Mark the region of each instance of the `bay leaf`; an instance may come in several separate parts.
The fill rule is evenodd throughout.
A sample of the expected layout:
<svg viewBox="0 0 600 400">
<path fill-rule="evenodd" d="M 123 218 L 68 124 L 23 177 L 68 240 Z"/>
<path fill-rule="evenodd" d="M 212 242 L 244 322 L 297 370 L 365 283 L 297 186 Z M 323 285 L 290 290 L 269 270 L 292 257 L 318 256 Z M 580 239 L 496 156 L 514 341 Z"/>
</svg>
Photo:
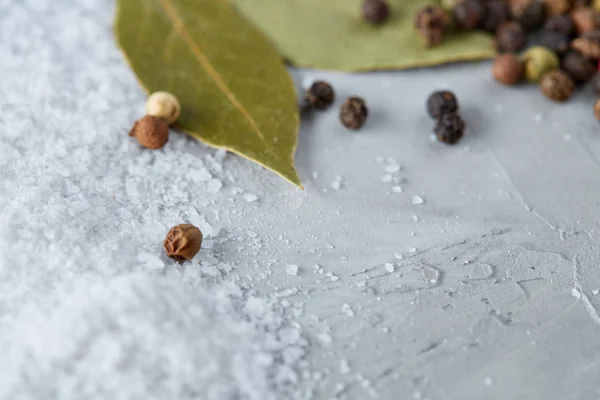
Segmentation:
<svg viewBox="0 0 600 400">
<path fill-rule="evenodd" d="M 402 69 L 437 65 L 452 62 L 490 58 L 495 54 L 491 36 L 480 32 L 458 33 L 449 35 L 441 46 L 431 49 L 426 48 L 413 28 L 414 15 L 419 8 L 432 2 L 421 0 L 389 0 L 391 13 L 388 21 L 380 26 L 370 26 L 362 21 L 360 12 L 362 0 L 233 0 L 240 11 L 261 28 L 271 38 L 285 58 L 296 66 L 335 70 L 356 71 L 387 69 Z"/>
<path fill-rule="evenodd" d="M 297 145 L 299 118 L 294 85 L 277 52 L 266 36 L 239 14 L 228 0 L 117 0 L 117 13 L 115 23 L 115 35 L 122 50 L 141 84 L 148 92 L 167 91 L 177 96 L 183 108 L 177 126 L 190 135 L 215 147 L 226 149 L 260 164 L 300 187 L 301 183 L 294 167 L 294 153 Z"/>
</svg>

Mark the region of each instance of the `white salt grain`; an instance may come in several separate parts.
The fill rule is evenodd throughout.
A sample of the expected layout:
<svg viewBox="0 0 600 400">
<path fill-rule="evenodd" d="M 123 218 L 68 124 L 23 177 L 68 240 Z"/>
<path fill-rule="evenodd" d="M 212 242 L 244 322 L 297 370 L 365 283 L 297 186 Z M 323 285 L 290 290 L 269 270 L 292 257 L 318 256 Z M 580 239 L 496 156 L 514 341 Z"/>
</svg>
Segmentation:
<svg viewBox="0 0 600 400">
<path fill-rule="evenodd" d="M 401 193 L 402 191 L 402 187 L 400 186 L 394 186 L 392 189 L 393 192 L 396 193 Z"/>
<path fill-rule="evenodd" d="M 390 173 L 390 174 L 398 172 L 400 170 L 400 166 L 397 164 L 390 164 L 385 167 L 385 172 Z"/>
<path fill-rule="evenodd" d="M 247 193 L 243 195 L 244 200 L 248 203 L 250 203 L 254 202 L 259 198 L 255 195 L 250 193 Z"/>
<path fill-rule="evenodd" d="M 384 175 L 381 179 L 383 183 L 388 183 L 392 182 L 392 175 L 388 174 Z"/>
<path fill-rule="evenodd" d="M 287 266 L 286 267 L 286 273 L 289 275 L 294 276 L 298 275 L 299 268 L 297 265 L 291 264 Z"/>
<path fill-rule="evenodd" d="M 424 199 L 419 196 L 415 195 L 414 197 L 413 195 L 412 204 L 415 205 L 419 205 L 424 203 Z"/>
<path fill-rule="evenodd" d="M 394 272 L 395 268 L 393 264 L 389 263 L 385 263 L 385 269 L 389 272 L 391 273 Z"/>
<path fill-rule="evenodd" d="M 582 295 L 580 291 L 578 289 L 574 288 L 572 288 L 571 291 L 571 295 L 576 298 L 579 299 L 581 299 Z"/>
<path fill-rule="evenodd" d="M 214 178 L 210 180 L 209 180 L 207 184 L 207 191 L 210 193 L 218 193 L 222 187 L 223 185 L 221 181 L 221 180 Z"/>
</svg>

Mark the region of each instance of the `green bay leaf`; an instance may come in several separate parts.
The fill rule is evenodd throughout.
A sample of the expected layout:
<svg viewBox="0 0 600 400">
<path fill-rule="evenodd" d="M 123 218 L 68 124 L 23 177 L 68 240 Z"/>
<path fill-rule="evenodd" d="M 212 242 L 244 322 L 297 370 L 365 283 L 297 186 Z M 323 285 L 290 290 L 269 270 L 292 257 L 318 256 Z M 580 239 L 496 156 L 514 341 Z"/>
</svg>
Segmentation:
<svg viewBox="0 0 600 400">
<path fill-rule="evenodd" d="M 440 47 L 430 49 L 425 47 L 420 37 L 414 32 L 413 25 L 414 15 L 419 8 L 432 2 L 425 0 L 389 0 L 391 11 L 390 19 L 382 26 L 370 26 L 361 21 L 360 10 L 361 0 L 233 0 L 242 13 L 264 30 L 277 46 L 285 58 L 297 66 L 349 71 L 358 71 L 384 69 L 401 69 L 436 65 L 453 62 L 489 58 L 495 53 L 490 35 L 478 32 L 450 34 Z"/>
<path fill-rule="evenodd" d="M 237 12 L 230 2 L 225 0 L 117 0 L 117 14 L 115 22 L 115 35 L 120 46 L 142 86 L 149 92 L 168 91 L 177 96 L 183 108 L 177 126 L 190 135 L 213 146 L 226 149 L 260 164 L 300 187 L 301 183 L 294 168 L 294 154 L 298 139 L 299 116 L 293 83 L 276 50 L 264 35 Z"/>
</svg>

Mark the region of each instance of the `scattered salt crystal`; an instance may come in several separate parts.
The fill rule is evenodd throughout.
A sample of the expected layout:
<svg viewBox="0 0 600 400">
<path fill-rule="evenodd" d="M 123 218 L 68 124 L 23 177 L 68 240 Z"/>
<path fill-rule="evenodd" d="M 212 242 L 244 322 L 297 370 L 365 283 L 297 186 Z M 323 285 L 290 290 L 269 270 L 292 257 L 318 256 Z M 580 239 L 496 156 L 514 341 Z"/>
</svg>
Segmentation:
<svg viewBox="0 0 600 400">
<path fill-rule="evenodd" d="M 333 282 L 337 281 L 340 278 L 338 277 L 332 273 L 330 272 L 328 272 L 327 275 L 331 280 Z"/>
<path fill-rule="evenodd" d="M 402 187 L 400 186 L 394 186 L 392 189 L 393 192 L 396 193 L 401 193 L 402 191 Z"/>
<path fill-rule="evenodd" d="M 339 190 L 341 186 L 342 177 L 341 176 L 337 176 L 334 181 L 333 181 L 331 185 L 332 189 L 337 190 Z"/>
<path fill-rule="evenodd" d="M 574 288 L 571 291 L 572 296 L 578 299 L 581 299 L 582 295 L 580 291 L 578 289 Z"/>
<path fill-rule="evenodd" d="M 397 164 L 390 164 L 386 166 L 385 169 L 386 172 L 392 174 L 390 173 L 395 173 L 399 171 L 400 170 L 400 166 Z"/>
<path fill-rule="evenodd" d="M 396 259 L 401 260 L 404 258 L 402 254 L 398 253 L 395 253 L 394 256 Z"/>
<path fill-rule="evenodd" d="M 412 216 L 412 220 L 415 222 L 418 222 L 418 216 L 413 214 Z"/>
<path fill-rule="evenodd" d="M 324 246 L 329 249 L 333 249 L 334 247 L 332 244 L 328 243 Z"/>
<path fill-rule="evenodd" d="M 210 193 L 218 193 L 222 187 L 223 186 L 221 181 L 218 179 L 214 178 L 210 180 L 209 180 L 207 184 L 207 191 Z"/>
<path fill-rule="evenodd" d="M 346 316 L 350 317 L 354 317 L 355 315 L 354 311 L 351 309 L 350 305 L 346 304 L 343 304 L 342 309 L 342 310 Z"/>
<path fill-rule="evenodd" d="M 348 361 L 346 359 L 342 359 L 340 362 L 340 372 L 342 375 L 346 375 L 350 373 L 351 371 Z"/>
<path fill-rule="evenodd" d="M 318 339 L 324 344 L 327 345 L 331 344 L 332 340 L 332 338 L 330 334 L 326 333 L 322 333 L 318 335 L 317 334 Z"/>
<path fill-rule="evenodd" d="M 385 174 L 387 175 L 384 175 L 381 179 L 383 183 L 389 183 L 391 182 L 393 178 L 392 179 L 392 175 L 389 174 Z"/>
<path fill-rule="evenodd" d="M 243 195 L 244 200 L 248 203 L 250 203 L 254 202 L 259 198 L 255 195 L 250 193 L 247 193 Z"/>
<path fill-rule="evenodd" d="M 409 251 L 411 253 L 416 253 L 417 249 L 415 248 L 410 248 Z"/>
<path fill-rule="evenodd" d="M 297 276 L 298 274 L 299 267 L 296 265 L 291 264 L 287 266 L 286 267 L 286 273 L 289 275 L 293 276 Z"/>
<path fill-rule="evenodd" d="M 312 174 L 312 178 L 316 180 L 317 179 L 318 179 L 320 174 L 319 173 L 318 171 L 314 171 Z"/>
<path fill-rule="evenodd" d="M 415 205 L 419 205 L 424 203 L 424 199 L 422 197 L 415 195 L 414 197 L 413 195 L 412 204 Z"/>
<path fill-rule="evenodd" d="M 394 272 L 395 267 L 394 266 L 393 264 L 389 263 L 385 263 L 385 268 L 389 273 Z"/>
<path fill-rule="evenodd" d="M 600 292 L 598 289 L 594 289 L 593 291 L 592 289 L 592 294 L 594 295 L 598 295 Z"/>
</svg>

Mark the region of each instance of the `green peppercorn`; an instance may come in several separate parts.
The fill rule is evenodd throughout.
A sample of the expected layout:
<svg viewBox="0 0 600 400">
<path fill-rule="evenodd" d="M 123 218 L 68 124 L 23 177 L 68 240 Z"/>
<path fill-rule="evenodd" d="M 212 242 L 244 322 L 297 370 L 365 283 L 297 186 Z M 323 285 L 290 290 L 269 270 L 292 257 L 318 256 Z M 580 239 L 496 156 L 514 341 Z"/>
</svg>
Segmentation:
<svg viewBox="0 0 600 400">
<path fill-rule="evenodd" d="M 524 64 L 524 73 L 525 79 L 531 82 L 538 82 L 546 72 L 558 68 L 560 63 L 556 54 L 547 48 L 542 46 L 535 46 L 528 49 L 522 56 Z"/>
</svg>

